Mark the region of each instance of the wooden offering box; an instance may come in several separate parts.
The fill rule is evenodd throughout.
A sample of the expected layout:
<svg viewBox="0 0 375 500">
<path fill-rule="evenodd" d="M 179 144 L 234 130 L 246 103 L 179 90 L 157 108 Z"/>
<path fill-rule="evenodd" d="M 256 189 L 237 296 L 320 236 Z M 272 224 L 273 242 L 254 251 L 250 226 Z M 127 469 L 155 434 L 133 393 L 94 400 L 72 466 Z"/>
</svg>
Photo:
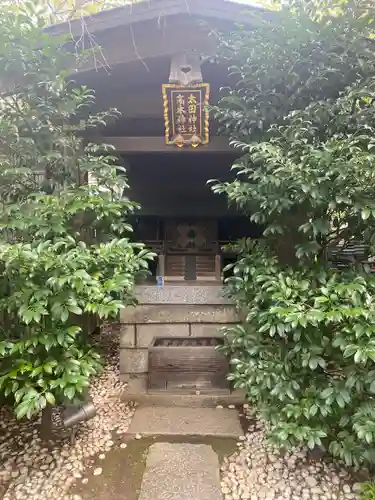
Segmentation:
<svg viewBox="0 0 375 500">
<path fill-rule="evenodd" d="M 149 348 L 149 390 L 178 390 L 190 392 L 203 391 L 210 391 L 220 389 L 228 389 L 228 383 L 226 379 L 228 371 L 228 361 L 226 357 L 217 347 L 224 342 L 220 337 L 156 337 Z"/>
</svg>

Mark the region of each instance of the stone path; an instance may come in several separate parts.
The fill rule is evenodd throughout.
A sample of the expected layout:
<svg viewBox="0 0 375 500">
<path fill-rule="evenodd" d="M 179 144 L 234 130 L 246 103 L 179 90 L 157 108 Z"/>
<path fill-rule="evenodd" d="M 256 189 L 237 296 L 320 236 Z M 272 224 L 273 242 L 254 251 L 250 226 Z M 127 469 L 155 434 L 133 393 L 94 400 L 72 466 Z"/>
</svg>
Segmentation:
<svg viewBox="0 0 375 500">
<path fill-rule="evenodd" d="M 146 464 L 146 470 L 143 477 L 139 500 L 222 500 L 220 483 L 219 464 L 218 457 L 211 446 L 202 444 L 170 443 L 158 443 L 150 446 Z"/>
<path fill-rule="evenodd" d="M 147 456 L 146 468 L 142 481 L 139 500 L 221 500 L 220 469 L 218 455 L 209 444 L 199 444 L 161 442 L 151 445 Z M 206 437 L 211 436 L 236 439 L 244 435 L 236 409 L 192 408 L 170 407 L 138 407 L 129 428 L 129 434 L 144 436 L 165 436 L 167 441 L 170 436 L 199 436 Z"/>
<path fill-rule="evenodd" d="M 138 407 L 135 413 L 128 431 L 129 434 L 140 434 L 144 436 L 158 436 L 162 435 L 169 436 L 216 436 L 226 438 L 237 438 L 243 435 L 243 431 L 240 422 L 237 411 L 233 409 L 199 408 L 163 407 Z"/>
</svg>

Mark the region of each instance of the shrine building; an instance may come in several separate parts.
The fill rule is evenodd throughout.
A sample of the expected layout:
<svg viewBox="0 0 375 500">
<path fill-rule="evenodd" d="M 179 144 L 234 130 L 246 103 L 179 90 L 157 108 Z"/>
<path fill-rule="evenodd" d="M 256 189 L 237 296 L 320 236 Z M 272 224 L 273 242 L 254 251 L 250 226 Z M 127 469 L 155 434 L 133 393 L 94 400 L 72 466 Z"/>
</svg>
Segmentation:
<svg viewBox="0 0 375 500">
<path fill-rule="evenodd" d="M 137 287 L 138 307 L 125 309 L 121 315 L 121 340 L 120 367 L 123 380 L 128 382 L 129 398 L 136 394 L 157 391 L 207 392 L 214 391 L 230 391 L 226 381 L 222 361 L 215 359 L 208 347 L 220 339 L 220 329 L 223 325 L 238 322 L 235 308 L 223 294 L 223 267 L 236 257 L 223 251 L 224 245 L 241 237 L 258 237 L 260 230 L 228 205 L 226 197 L 213 194 L 206 182 L 211 179 L 230 180 L 230 168 L 238 154 L 229 144 L 228 138 L 220 134 L 218 125 L 208 112 L 207 105 L 218 102 L 220 89 L 228 84 L 228 66 L 213 61 L 217 46 L 215 32 L 230 32 L 238 24 L 255 25 L 262 9 L 225 0 L 145 0 L 133 5 L 107 10 L 84 19 L 87 32 L 101 49 L 94 63 L 74 76 L 75 81 L 95 90 L 97 112 L 112 107 L 121 111 L 121 117 L 112 125 L 98 132 L 97 141 L 113 144 L 126 167 L 130 188 L 130 198 L 142 205 L 133 222 L 135 238 L 154 250 L 158 257 L 150 267 L 150 278 Z M 78 38 L 82 32 L 81 19 L 48 27 L 50 34 L 71 33 Z M 156 354 L 163 345 L 176 351 L 175 362 L 166 363 Z M 180 356 L 177 351 L 181 345 L 190 346 L 194 353 Z M 208 358 L 192 348 L 199 346 L 211 353 Z"/>
</svg>

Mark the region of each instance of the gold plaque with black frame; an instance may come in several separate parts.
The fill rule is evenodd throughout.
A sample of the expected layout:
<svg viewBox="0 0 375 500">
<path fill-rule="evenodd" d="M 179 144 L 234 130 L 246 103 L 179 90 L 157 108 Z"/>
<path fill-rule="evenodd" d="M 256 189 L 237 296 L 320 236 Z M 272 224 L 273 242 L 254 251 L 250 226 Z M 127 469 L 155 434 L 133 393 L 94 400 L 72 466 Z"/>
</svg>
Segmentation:
<svg viewBox="0 0 375 500">
<path fill-rule="evenodd" d="M 209 143 L 209 111 L 208 106 L 209 102 L 210 88 L 209 83 L 199 83 L 186 86 L 179 84 L 164 84 L 162 88 L 164 109 L 165 133 L 165 140 L 167 145 L 175 145 L 179 147 L 190 146 L 195 148 Z"/>
</svg>

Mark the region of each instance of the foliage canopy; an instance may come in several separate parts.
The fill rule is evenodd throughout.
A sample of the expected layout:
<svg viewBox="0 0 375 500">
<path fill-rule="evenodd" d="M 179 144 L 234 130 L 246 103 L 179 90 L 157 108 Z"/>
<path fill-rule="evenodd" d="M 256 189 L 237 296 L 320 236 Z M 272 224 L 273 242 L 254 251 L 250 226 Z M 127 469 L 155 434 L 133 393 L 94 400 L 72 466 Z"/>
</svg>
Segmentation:
<svg viewBox="0 0 375 500">
<path fill-rule="evenodd" d="M 125 5 L 130 5 L 143 0 L 38 0 L 33 2 L 32 9 L 33 14 L 38 16 L 46 24 L 53 24 L 59 22 L 70 21 L 77 18 L 94 14 L 101 11 Z M 4 3 L 23 9 L 28 9 L 30 4 L 28 0 L 4 0 Z"/>
</svg>

